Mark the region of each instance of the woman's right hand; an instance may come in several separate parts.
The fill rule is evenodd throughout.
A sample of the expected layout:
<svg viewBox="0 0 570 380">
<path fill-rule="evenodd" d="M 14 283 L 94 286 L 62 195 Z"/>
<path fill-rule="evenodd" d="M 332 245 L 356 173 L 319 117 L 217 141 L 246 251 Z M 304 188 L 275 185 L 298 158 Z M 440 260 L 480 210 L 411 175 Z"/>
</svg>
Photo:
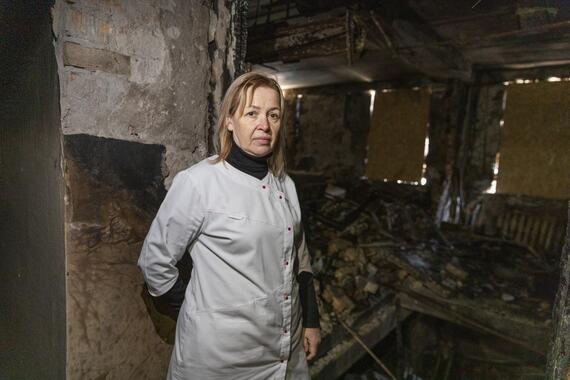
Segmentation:
<svg viewBox="0 0 570 380">
<path fill-rule="evenodd" d="M 311 361 L 316 357 L 317 353 L 318 347 L 321 341 L 320 328 L 303 328 L 303 345 L 305 353 L 306 353 L 307 361 Z"/>
</svg>

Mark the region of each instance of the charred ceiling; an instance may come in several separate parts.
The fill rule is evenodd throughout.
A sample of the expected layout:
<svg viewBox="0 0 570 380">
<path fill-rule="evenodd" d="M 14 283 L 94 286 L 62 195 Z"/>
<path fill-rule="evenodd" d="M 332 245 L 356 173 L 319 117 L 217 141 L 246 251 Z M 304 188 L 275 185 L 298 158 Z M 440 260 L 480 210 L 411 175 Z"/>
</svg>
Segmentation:
<svg viewBox="0 0 570 380">
<path fill-rule="evenodd" d="M 570 3 L 560 0 L 495 0 L 429 1 L 425 0 L 347 1 L 337 0 L 331 1 L 256 0 L 249 3 L 249 20 L 247 61 L 276 73 L 287 87 L 302 87 L 343 82 L 393 81 L 416 76 L 436 80 L 457 79 L 471 82 L 474 71 L 570 66 Z"/>
</svg>

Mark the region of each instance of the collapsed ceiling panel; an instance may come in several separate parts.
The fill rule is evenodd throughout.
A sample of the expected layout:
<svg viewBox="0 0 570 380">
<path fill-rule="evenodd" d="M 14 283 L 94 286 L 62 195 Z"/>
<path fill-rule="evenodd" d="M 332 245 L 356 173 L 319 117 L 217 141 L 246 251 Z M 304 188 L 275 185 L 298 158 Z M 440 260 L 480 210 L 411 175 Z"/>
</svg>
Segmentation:
<svg viewBox="0 0 570 380">
<path fill-rule="evenodd" d="M 321 1 L 260 0 L 249 3 L 249 36 L 247 60 L 257 68 L 272 71 L 286 87 L 303 87 L 345 82 L 399 81 L 405 78 L 422 77 L 437 81 L 453 78 L 468 81 L 472 80 L 472 68 L 483 70 L 490 68 L 521 68 L 570 64 L 570 3 L 558 0 L 546 2 L 497 0 L 465 1 L 390 0 L 379 2 L 361 0 L 325 2 Z"/>
</svg>

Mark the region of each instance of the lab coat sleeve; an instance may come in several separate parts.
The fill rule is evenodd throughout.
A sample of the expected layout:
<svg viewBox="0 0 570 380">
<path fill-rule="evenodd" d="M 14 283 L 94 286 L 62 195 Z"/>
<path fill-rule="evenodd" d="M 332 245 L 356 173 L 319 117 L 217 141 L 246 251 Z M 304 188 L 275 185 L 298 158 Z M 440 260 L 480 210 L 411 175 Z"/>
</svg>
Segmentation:
<svg viewBox="0 0 570 380">
<path fill-rule="evenodd" d="M 175 283 L 179 274 L 175 265 L 183 256 L 187 248 L 200 232 L 204 218 L 203 206 L 198 192 L 193 184 L 190 173 L 185 171 L 177 174 L 151 225 L 150 229 L 144 241 L 138 262 L 151 295 L 156 297 L 165 294 Z"/>
</svg>

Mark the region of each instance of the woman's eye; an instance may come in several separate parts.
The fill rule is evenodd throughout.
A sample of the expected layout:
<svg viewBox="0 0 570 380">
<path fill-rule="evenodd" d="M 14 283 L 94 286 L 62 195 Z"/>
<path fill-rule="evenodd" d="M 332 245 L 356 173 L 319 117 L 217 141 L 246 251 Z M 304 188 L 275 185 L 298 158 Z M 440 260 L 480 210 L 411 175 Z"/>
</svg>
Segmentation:
<svg viewBox="0 0 570 380">
<path fill-rule="evenodd" d="M 279 120 L 279 116 L 280 118 L 279 114 L 270 114 L 270 118 L 273 120 Z"/>
<path fill-rule="evenodd" d="M 245 114 L 248 116 L 250 116 L 254 117 L 258 114 L 254 111 L 251 111 Z"/>
</svg>

